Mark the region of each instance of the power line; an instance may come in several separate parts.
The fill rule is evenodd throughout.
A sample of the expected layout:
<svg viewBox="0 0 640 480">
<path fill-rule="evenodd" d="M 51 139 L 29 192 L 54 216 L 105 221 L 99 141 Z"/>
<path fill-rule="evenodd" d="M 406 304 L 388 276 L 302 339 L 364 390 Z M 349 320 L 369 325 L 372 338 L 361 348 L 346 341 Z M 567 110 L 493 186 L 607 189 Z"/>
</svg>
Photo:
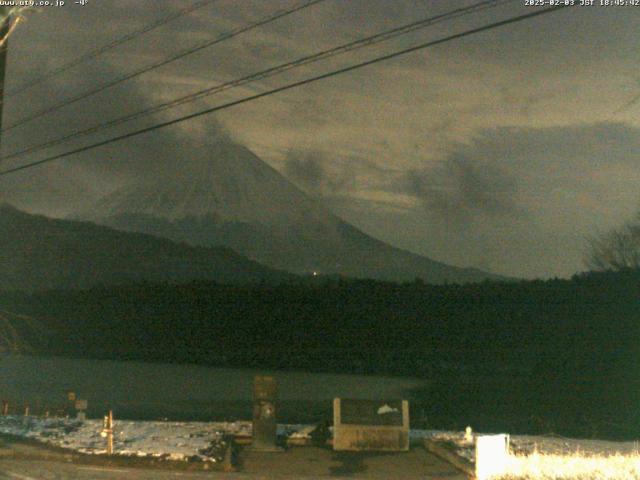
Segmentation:
<svg viewBox="0 0 640 480">
<path fill-rule="evenodd" d="M 454 40 L 543 15 L 571 7 L 568 4 L 541 9 L 527 14 L 517 16 L 435 40 L 424 43 L 346 67 L 272 89 L 268 91 L 243 98 L 151 126 L 121 135 L 99 142 L 16 167 L 0 171 L 0 177 L 47 163 L 113 143 L 209 114 L 265 97 L 345 73 L 397 57 Z"/>
<path fill-rule="evenodd" d="M 204 42 L 180 52 L 167 58 L 154 63 L 98 87 L 94 89 L 70 98 L 25 117 L 1 130 L 1 134 L 24 124 L 77 102 L 104 91 L 112 87 L 132 79 L 204 49 L 235 37 L 241 34 L 257 28 L 322 2 L 326 0 L 310 0 L 299 4 L 291 8 L 278 11 L 246 26 L 240 27 L 217 37 L 215 39 Z"/>
<path fill-rule="evenodd" d="M 229 89 L 237 87 L 259 80 L 266 79 L 294 68 L 313 63 L 361 48 L 377 44 L 425 27 L 504 4 L 513 2 L 516 0 L 485 0 L 470 6 L 456 9 L 448 12 L 400 26 L 389 30 L 344 44 L 290 61 L 250 75 L 201 90 L 176 99 L 153 106 L 70 134 L 8 154 L 0 158 L 0 162 L 7 159 L 18 157 L 56 145 L 130 121 L 198 100 Z"/>
<path fill-rule="evenodd" d="M 172 21 L 180 17 L 213 3 L 218 0 L 201 0 L 168 16 L 162 18 L 138 30 L 129 33 L 123 36 L 118 38 L 107 44 L 92 50 L 67 63 L 46 72 L 32 81 L 23 84 L 19 87 L 9 91 L 7 96 L 14 96 L 43 82 L 54 76 L 56 76 L 86 61 L 97 57 L 108 51 L 143 35 Z"/>
</svg>

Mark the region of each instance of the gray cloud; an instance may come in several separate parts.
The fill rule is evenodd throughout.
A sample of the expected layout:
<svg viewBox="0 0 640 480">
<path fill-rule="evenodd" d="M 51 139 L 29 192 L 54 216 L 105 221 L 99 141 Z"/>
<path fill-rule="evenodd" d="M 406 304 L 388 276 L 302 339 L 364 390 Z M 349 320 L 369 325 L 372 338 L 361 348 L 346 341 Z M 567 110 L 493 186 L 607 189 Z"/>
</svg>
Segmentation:
<svg viewBox="0 0 640 480">
<path fill-rule="evenodd" d="M 640 147 L 640 129 L 627 123 L 610 121 L 587 124 L 582 124 L 553 127 L 505 127 L 482 130 L 465 150 L 478 152 L 485 157 L 492 157 L 507 165 L 517 166 L 521 163 L 538 166 L 551 164 L 563 171 L 572 170 L 578 165 L 591 170 L 615 163 L 620 164 L 638 164 L 639 159 L 636 153 Z"/>
<path fill-rule="evenodd" d="M 63 216 L 91 203 L 98 198 L 133 179 L 147 176 L 172 175 L 188 163 L 200 160 L 206 149 L 194 148 L 213 143 L 230 141 L 230 135 L 215 117 L 209 117 L 202 121 L 159 130 L 5 177 L 0 178 L 0 197 L 27 210 L 58 216 Z M 163 97 L 155 90 L 150 92 L 143 77 L 106 90 L 94 96 L 38 118 L 3 134 L 2 148 L 5 155 L 141 110 L 161 102 Z M 24 94 L 30 102 L 21 101 L 22 95 L 9 97 L 4 112 L 4 126 L 9 126 L 51 105 L 73 97 L 123 75 L 126 71 L 109 62 L 90 62 L 83 66 L 83 75 L 66 74 L 54 77 Z M 57 146 L 18 158 L 5 161 L 1 166 L 6 168 L 16 166 L 122 134 L 179 115 L 178 110 L 153 115 L 132 123 L 128 123 Z M 38 92 L 45 89 L 55 93 L 55 98 Z M 19 50 L 13 55 L 18 56 L 23 51 Z"/>
<path fill-rule="evenodd" d="M 284 174 L 299 187 L 311 194 L 323 196 L 328 196 L 348 192 L 354 189 L 356 185 L 356 175 L 354 171 L 344 168 L 336 169 L 331 160 L 323 153 L 318 151 L 288 150 L 284 164 Z"/>
<path fill-rule="evenodd" d="M 502 216 L 515 214 L 520 212 L 515 196 L 517 191 L 515 179 L 490 163 L 488 159 L 478 158 L 478 156 L 468 156 L 463 153 L 454 153 L 434 169 L 418 171 L 409 171 L 403 180 L 406 192 L 420 199 L 430 211 L 452 220 L 465 220 L 477 215 Z"/>
<path fill-rule="evenodd" d="M 503 213 L 513 210 L 515 205 L 525 206 L 542 217 L 545 209 L 578 208 L 577 201 L 584 208 L 597 209 L 604 217 L 606 212 L 620 211 L 620 196 L 625 195 L 628 199 L 640 193 L 640 188 L 634 187 L 640 165 L 640 128 L 618 122 L 600 122 L 560 127 L 507 127 L 483 130 L 468 143 L 454 145 L 452 152 L 438 165 L 435 178 L 453 193 L 453 205 L 458 198 L 483 207 L 489 213 Z M 419 196 L 423 191 L 412 192 Z M 567 225 L 558 225 L 560 229 Z"/>
<path fill-rule="evenodd" d="M 315 152 L 301 153 L 291 151 L 286 155 L 284 172 L 291 180 L 304 186 L 305 187 L 314 191 L 319 191 L 323 183 L 327 178 L 327 174 L 323 166 L 321 156 Z"/>
<path fill-rule="evenodd" d="M 621 61 L 626 63 L 638 55 L 638 46 L 634 39 L 637 28 L 637 17 L 624 9 L 610 8 L 598 6 L 598 2 L 592 7 L 572 8 L 541 16 L 536 19 L 494 30 L 488 38 L 472 37 L 444 45 L 437 50 L 446 56 L 450 55 L 459 56 L 463 51 L 466 58 L 472 61 L 512 67 L 523 79 L 532 73 L 538 75 L 542 72 L 554 74 L 565 70 L 591 71 L 595 75 L 606 64 L 613 65 Z M 530 9 L 522 2 L 519 6 L 505 7 L 499 11 L 507 15 L 530 13 Z M 485 15 L 488 21 L 497 19 L 498 11 L 492 10 Z"/>
<path fill-rule="evenodd" d="M 534 108 L 544 102 L 551 100 L 559 94 L 559 92 L 551 92 L 532 91 L 521 85 L 517 85 L 510 84 L 499 89 L 502 98 L 502 102 L 511 110 L 516 109 L 522 115 L 529 118 Z"/>
<path fill-rule="evenodd" d="M 450 145 L 450 154 L 434 161 L 430 167 L 408 172 L 389 188 L 391 192 L 413 195 L 420 203 L 415 208 L 391 215 L 371 209 L 365 218 L 361 206 L 351 217 L 348 204 L 342 206 L 340 214 L 367 231 L 418 253 L 429 254 L 452 264 L 482 266 L 508 275 L 537 276 L 567 276 L 583 269 L 583 253 L 589 235 L 614 227 L 633 215 L 640 199 L 640 128 L 617 122 L 602 122 L 553 128 L 515 127 L 488 129 L 480 132 L 467 143 Z"/>
</svg>

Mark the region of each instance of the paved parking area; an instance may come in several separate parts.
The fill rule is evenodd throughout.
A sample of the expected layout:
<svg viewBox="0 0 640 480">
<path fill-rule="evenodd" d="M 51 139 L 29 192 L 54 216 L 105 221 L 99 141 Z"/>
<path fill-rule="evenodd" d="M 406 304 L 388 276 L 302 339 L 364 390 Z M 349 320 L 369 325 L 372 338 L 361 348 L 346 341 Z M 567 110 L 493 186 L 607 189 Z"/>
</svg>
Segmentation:
<svg viewBox="0 0 640 480">
<path fill-rule="evenodd" d="M 237 471 L 231 473 L 216 471 L 191 471 L 156 468 L 132 468 L 125 466 L 102 465 L 94 460 L 91 464 L 79 462 L 69 455 L 34 445 L 4 441 L 0 447 L 0 480 L 104 480 L 119 479 L 136 480 L 201 479 L 226 480 L 246 480 L 289 479 L 303 480 L 337 478 L 360 479 L 449 480 L 466 480 L 465 476 L 450 465 L 420 447 L 414 447 L 410 452 L 389 454 L 375 453 L 354 453 L 334 452 L 329 449 L 310 447 L 295 447 L 282 452 L 272 453 L 257 452 L 244 448 L 239 450 L 237 457 Z"/>
<path fill-rule="evenodd" d="M 291 479 L 296 478 L 339 478 L 362 479 L 397 479 L 410 480 L 441 479 L 460 480 L 468 478 L 453 467 L 427 451 L 421 447 L 415 447 L 404 453 L 361 453 L 335 452 L 331 450 L 311 447 L 297 447 L 281 453 L 261 453 L 245 450 L 240 452 L 238 459 L 239 466 L 242 472 L 247 474 L 251 473 L 259 477 L 269 471 L 274 475 L 263 478 Z"/>
</svg>

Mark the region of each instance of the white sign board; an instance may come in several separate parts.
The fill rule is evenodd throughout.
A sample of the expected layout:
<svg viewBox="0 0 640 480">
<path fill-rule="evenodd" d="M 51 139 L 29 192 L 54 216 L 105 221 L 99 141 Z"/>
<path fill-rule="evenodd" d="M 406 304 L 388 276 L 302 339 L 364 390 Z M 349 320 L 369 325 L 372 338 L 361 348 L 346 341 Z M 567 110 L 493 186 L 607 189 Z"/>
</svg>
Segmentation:
<svg viewBox="0 0 640 480">
<path fill-rule="evenodd" d="M 509 453 L 509 435 L 505 434 L 500 434 L 496 435 L 480 435 L 476 436 L 475 462 L 476 476 L 476 480 L 486 480 L 505 474 L 507 469 Z"/>
</svg>

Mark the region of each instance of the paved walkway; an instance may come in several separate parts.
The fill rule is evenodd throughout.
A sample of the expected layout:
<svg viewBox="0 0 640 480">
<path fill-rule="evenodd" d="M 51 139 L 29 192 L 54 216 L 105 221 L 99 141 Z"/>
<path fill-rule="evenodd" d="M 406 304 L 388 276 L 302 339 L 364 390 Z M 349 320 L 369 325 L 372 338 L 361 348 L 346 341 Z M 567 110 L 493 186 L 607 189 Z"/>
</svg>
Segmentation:
<svg viewBox="0 0 640 480">
<path fill-rule="evenodd" d="M 70 456 L 38 446 L 4 442 L 0 447 L 0 480 L 109 480 L 116 479 L 137 480 L 200 479 L 223 480 L 301 480 L 343 478 L 357 480 L 361 479 L 446 480 L 467 480 L 464 476 L 447 463 L 434 456 L 421 447 L 415 447 L 408 453 L 388 454 L 364 453 L 360 454 L 334 452 L 330 450 L 310 447 L 298 447 L 277 453 L 260 453 L 242 449 L 238 456 L 238 471 L 231 473 L 208 471 L 192 471 L 138 468 L 76 463 Z"/>
</svg>

